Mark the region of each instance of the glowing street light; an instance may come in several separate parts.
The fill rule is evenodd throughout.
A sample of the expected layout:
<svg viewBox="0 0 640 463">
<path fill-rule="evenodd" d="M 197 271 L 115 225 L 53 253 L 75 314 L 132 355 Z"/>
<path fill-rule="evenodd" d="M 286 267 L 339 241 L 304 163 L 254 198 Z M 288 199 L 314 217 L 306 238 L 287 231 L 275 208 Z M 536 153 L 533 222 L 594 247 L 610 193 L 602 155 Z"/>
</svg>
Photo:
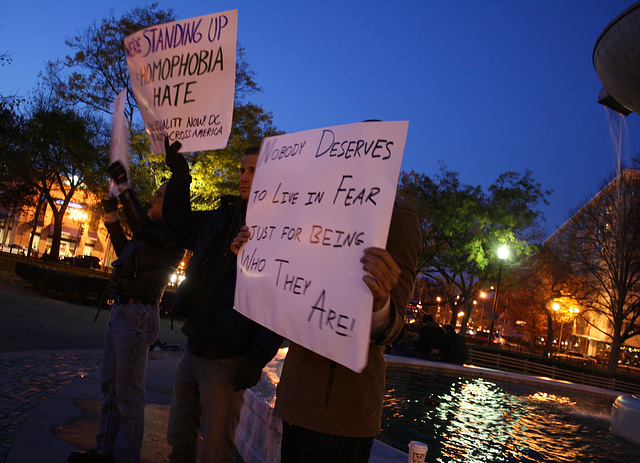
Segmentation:
<svg viewBox="0 0 640 463">
<path fill-rule="evenodd" d="M 87 213 L 80 210 L 71 210 L 69 214 L 69 218 L 74 221 L 84 222 L 88 219 L 88 215 Z"/>
<path fill-rule="evenodd" d="M 483 323 L 484 318 L 485 306 L 485 301 L 484 301 L 487 297 L 487 293 L 483 292 L 480 292 L 480 298 L 483 299 L 481 307 L 481 314 L 479 319 L 479 323 Z"/>
<path fill-rule="evenodd" d="M 558 354 L 560 351 L 560 347 L 562 343 L 562 335 L 563 327 L 564 323 L 561 322 L 561 328 L 560 333 L 557 350 Z M 557 313 L 559 313 L 560 307 L 560 305 L 556 302 L 555 301 L 552 305 L 553 310 Z"/>
</svg>

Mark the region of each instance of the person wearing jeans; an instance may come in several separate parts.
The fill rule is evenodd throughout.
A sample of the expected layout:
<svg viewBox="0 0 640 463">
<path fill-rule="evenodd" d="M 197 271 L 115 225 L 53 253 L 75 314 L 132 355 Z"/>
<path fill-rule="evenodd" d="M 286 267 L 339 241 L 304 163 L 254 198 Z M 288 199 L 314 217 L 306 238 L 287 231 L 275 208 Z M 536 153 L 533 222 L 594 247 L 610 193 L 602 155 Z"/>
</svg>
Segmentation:
<svg viewBox="0 0 640 463">
<path fill-rule="evenodd" d="M 235 434 L 244 400 L 245 389 L 238 389 L 233 386 L 236 372 L 241 358 L 235 357 L 214 360 L 196 356 L 187 351 L 176 372 L 168 429 L 171 431 L 168 440 L 172 447 L 171 461 L 181 462 L 196 461 L 198 436 L 198 428 L 203 436 L 200 462 L 236 460 L 233 445 L 227 444 L 234 442 Z"/>
<path fill-rule="evenodd" d="M 186 352 L 177 369 L 171 403 L 167 439 L 171 449 L 168 459 L 170 463 L 192 463 L 198 462 L 232 463 L 236 462 L 234 436 L 244 401 L 244 392 L 259 382 L 263 367 L 276 355 L 283 338 L 234 310 L 236 279 L 236 256 L 231 247 L 234 238 L 245 221 L 246 208 L 257 163 L 259 150 L 255 148 L 246 149 L 241 161 L 239 183 L 240 196 L 223 196 L 217 209 L 205 211 L 192 211 L 190 200 L 191 177 L 187 161 L 179 152 L 180 142 L 166 143 L 166 163 L 173 174 L 168 182 L 163 217 L 164 227 L 174 241 L 193 253 L 186 271 L 186 278 L 179 288 L 172 309 L 174 314 L 186 318 L 181 331 L 188 337 Z M 272 309 L 265 305 L 264 310 Z"/>
<path fill-rule="evenodd" d="M 97 436 L 95 450 L 102 455 L 139 455 L 142 443 L 144 426 L 145 391 L 144 386 L 149 348 L 156 341 L 159 330 L 158 306 L 136 303 L 130 304 L 117 301 L 113 305 L 105 338 L 102 377 L 102 392 L 105 399 L 102 406 L 100 430 Z"/>
<path fill-rule="evenodd" d="M 127 239 L 118 217 L 118 199 L 111 197 L 103 199 L 103 206 L 108 215 L 106 225 L 118 258 L 113 264 L 110 294 L 114 300 L 105 337 L 103 357 L 102 380 L 103 403 L 99 431 L 96 438 L 96 446 L 88 451 L 73 451 L 68 458 L 69 463 L 139 463 L 144 433 L 145 381 L 149 348 L 156 341 L 159 330 L 159 304 L 170 277 L 184 256 L 183 249 L 167 241 L 161 222 L 164 193 L 167 185 L 162 185 L 151 198 L 150 207 L 146 214 L 129 185 L 125 169 L 118 161 L 109 166 L 109 172 L 120 190 L 119 198 L 133 234 L 133 239 Z"/>
</svg>

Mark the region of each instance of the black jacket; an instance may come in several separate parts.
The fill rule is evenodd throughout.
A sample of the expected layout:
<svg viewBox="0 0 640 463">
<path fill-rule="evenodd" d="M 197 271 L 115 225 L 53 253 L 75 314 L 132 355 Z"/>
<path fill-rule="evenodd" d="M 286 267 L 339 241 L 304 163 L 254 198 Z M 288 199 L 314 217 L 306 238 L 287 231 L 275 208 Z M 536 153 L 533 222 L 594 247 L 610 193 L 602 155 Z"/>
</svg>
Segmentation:
<svg viewBox="0 0 640 463">
<path fill-rule="evenodd" d="M 432 321 L 427 321 L 419 331 L 415 341 L 415 347 L 427 356 L 439 357 L 444 346 L 445 340 L 445 332 L 439 325 Z"/>
<path fill-rule="evenodd" d="M 105 224 L 111 236 L 111 241 L 118 256 L 117 260 L 112 263 L 113 268 L 111 295 L 140 300 L 144 303 L 157 305 L 160 301 L 170 277 L 177 267 L 184 255 L 184 249 L 167 241 L 162 226 L 162 222 L 150 220 L 131 189 L 127 189 L 119 195 L 126 216 L 133 232 L 133 238 L 129 240 L 126 236 L 119 222 Z"/>
<path fill-rule="evenodd" d="M 236 355 L 248 357 L 261 366 L 266 365 L 276 354 L 283 338 L 234 310 L 234 302 L 236 279 L 236 256 L 230 249 L 231 242 L 245 221 L 246 204 L 238 196 L 226 196 L 222 198 L 220 207 L 210 211 L 190 211 L 190 176 L 173 175 L 167 185 L 163 206 L 163 223 L 166 231 L 173 240 L 193 253 L 183 281 L 179 288 L 173 308 L 174 315 L 187 317 L 182 329 L 192 343 L 209 348 L 218 348 Z"/>
</svg>

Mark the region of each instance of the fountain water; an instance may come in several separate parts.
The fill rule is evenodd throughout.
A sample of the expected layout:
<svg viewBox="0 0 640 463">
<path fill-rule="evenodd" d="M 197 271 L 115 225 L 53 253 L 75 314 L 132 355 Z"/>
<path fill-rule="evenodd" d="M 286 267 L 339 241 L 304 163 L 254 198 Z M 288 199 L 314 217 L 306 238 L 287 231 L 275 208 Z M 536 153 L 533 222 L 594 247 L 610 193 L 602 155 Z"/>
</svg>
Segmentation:
<svg viewBox="0 0 640 463">
<path fill-rule="evenodd" d="M 424 442 L 429 446 L 428 461 L 449 462 L 544 462 L 599 463 L 640 461 L 640 449 L 609 432 L 609 415 L 613 398 L 592 396 L 569 390 L 552 389 L 486 378 L 444 373 L 435 369 L 411 370 L 392 367 L 387 372 L 388 381 L 381 440 L 397 448 L 404 448 L 411 439 Z"/>
<path fill-rule="evenodd" d="M 640 449 L 609 432 L 609 414 L 616 394 L 605 390 L 563 382 L 476 367 L 469 367 L 389 356 L 387 393 L 384 400 L 384 416 L 380 441 L 402 451 L 406 455 L 398 457 L 381 445 L 376 445 L 371 461 L 406 461 L 407 446 L 412 439 L 428 444 L 427 461 L 482 462 L 590 462 L 602 463 L 614 461 L 640 461 Z M 259 436 L 261 440 L 271 440 L 253 447 L 264 447 L 267 454 L 277 453 L 279 442 L 278 426 L 270 411 L 275 401 L 275 389 L 286 350 L 282 350 L 267 367 L 260 384 L 250 391 L 258 403 L 249 406 L 256 409 L 263 406 L 264 425 L 269 431 L 255 432 L 257 420 L 254 415 L 242 420 L 247 436 Z M 279 461 L 275 457 L 264 461 Z"/>
</svg>

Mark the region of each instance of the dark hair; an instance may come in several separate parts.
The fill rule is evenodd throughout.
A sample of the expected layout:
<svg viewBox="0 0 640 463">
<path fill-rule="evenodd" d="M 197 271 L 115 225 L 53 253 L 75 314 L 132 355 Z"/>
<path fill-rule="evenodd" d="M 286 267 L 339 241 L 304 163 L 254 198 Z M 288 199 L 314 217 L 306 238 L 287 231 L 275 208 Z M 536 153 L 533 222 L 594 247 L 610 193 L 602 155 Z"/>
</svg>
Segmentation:
<svg viewBox="0 0 640 463">
<path fill-rule="evenodd" d="M 432 321 L 433 321 L 433 316 L 430 314 L 425 314 L 423 317 L 423 322 Z"/>
<path fill-rule="evenodd" d="M 253 147 L 248 148 L 244 151 L 244 155 L 255 155 L 259 154 L 260 148 L 258 147 L 253 146 Z"/>
<path fill-rule="evenodd" d="M 455 333 L 455 328 L 450 324 L 445 324 L 443 327 L 443 329 L 446 331 L 444 332 L 454 331 Z"/>
</svg>

